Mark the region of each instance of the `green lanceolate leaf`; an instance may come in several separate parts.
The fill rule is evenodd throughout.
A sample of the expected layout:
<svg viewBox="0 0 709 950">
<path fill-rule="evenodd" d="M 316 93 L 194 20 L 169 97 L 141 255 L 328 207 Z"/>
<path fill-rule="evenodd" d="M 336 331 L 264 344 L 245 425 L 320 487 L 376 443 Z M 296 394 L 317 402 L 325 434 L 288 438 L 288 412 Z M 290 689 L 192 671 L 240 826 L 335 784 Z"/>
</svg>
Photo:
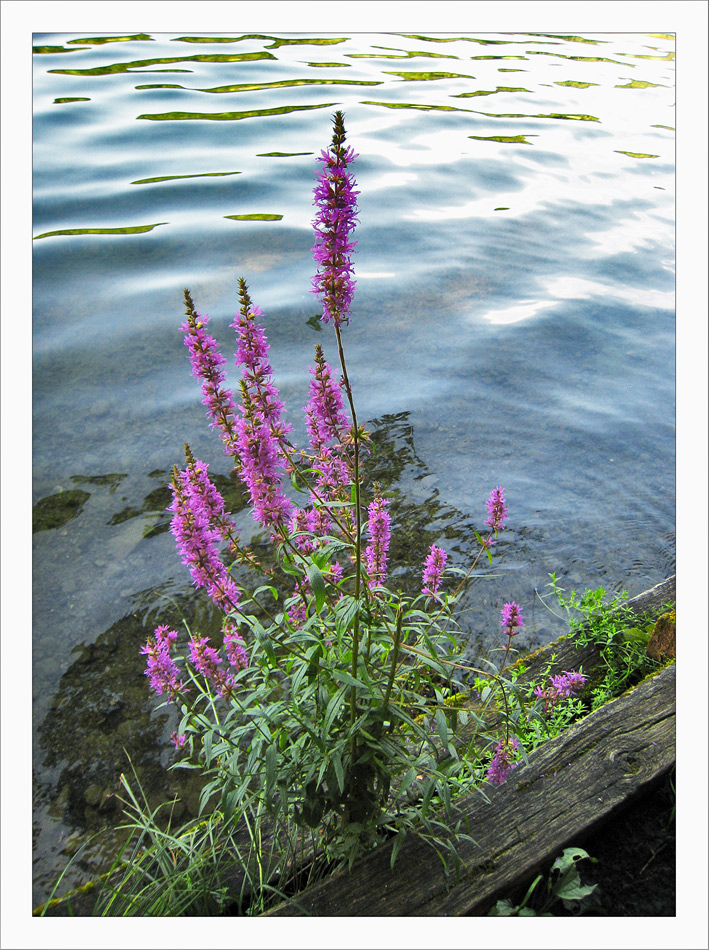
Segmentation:
<svg viewBox="0 0 709 950">
<path fill-rule="evenodd" d="M 335 628 L 338 636 L 342 635 L 350 626 L 360 606 L 360 600 L 345 594 L 335 607 Z"/>
<path fill-rule="evenodd" d="M 402 793 L 408 788 L 417 777 L 417 771 L 414 767 L 410 767 L 403 779 L 399 788 L 399 792 Z"/>
<path fill-rule="evenodd" d="M 276 778 L 276 768 L 278 755 L 276 745 L 272 744 L 267 747 L 265 758 L 265 764 L 266 768 L 265 773 L 266 786 L 265 790 L 266 794 L 266 798 L 270 800 L 272 791 Z"/>
<path fill-rule="evenodd" d="M 403 845 L 406 835 L 406 830 L 402 829 L 397 835 L 394 841 L 392 849 L 390 865 L 393 870 L 395 862 L 402 845 Z"/>
<path fill-rule="evenodd" d="M 306 566 L 306 572 L 311 584 L 312 589 L 315 597 L 317 613 L 320 613 L 325 603 L 326 595 L 325 583 L 321 571 L 315 564 L 311 562 Z"/>
<path fill-rule="evenodd" d="M 351 674 L 344 670 L 332 669 L 332 674 L 334 678 L 348 685 L 356 688 L 366 690 L 370 688 L 367 685 L 361 681 L 353 677 Z"/>
<path fill-rule="evenodd" d="M 335 750 L 331 756 L 331 760 L 336 776 L 340 793 L 344 793 L 344 773 L 341 759 L 339 751 Z"/>
<path fill-rule="evenodd" d="M 253 593 L 254 598 L 264 591 L 269 591 L 272 595 L 275 601 L 278 601 L 278 592 L 276 588 L 270 585 L 262 585 L 256 589 Z"/>
<path fill-rule="evenodd" d="M 330 728 L 335 717 L 345 701 L 348 686 L 344 685 L 332 695 L 328 703 L 323 721 L 323 740 L 326 741 Z"/>
<path fill-rule="evenodd" d="M 446 748 L 448 744 L 448 733 L 446 717 L 444 710 L 438 707 L 435 714 L 436 725 L 439 737 L 444 748 Z"/>
<path fill-rule="evenodd" d="M 425 818 L 434 792 L 436 787 L 437 783 L 435 778 L 431 778 L 424 792 L 420 813 L 422 818 Z"/>
</svg>

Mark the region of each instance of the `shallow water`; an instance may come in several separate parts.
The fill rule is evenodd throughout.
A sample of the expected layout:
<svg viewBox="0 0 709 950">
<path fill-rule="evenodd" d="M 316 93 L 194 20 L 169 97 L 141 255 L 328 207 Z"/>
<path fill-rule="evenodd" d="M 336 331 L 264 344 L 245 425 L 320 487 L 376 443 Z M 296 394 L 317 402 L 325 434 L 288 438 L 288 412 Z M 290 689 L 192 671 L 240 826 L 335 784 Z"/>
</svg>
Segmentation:
<svg viewBox="0 0 709 950">
<path fill-rule="evenodd" d="M 315 342 L 335 361 L 331 331 L 317 324 L 310 286 L 315 155 L 329 143 L 331 112 L 343 108 L 360 191 L 354 314 L 345 341 L 359 415 L 368 421 L 379 450 L 371 464 L 394 498 L 393 571 L 403 584 L 415 584 L 426 545 L 437 539 L 459 564 L 469 557 L 491 487 L 504 484 L 511 515 L 492 577 L 474 583 L 460 619 L 473 657 L 499 646 L 498 608 L 512 597 L 526 607 L 523 649 L 549 642 L 563 627 L 535 597 L 554 570 L 565 587 L 598 587 L 637 594 L 674 571 L 674 58 L 672 37 L 655 34 L 412 36 L 401 35 L 188 37 L 170 34 L 103 37 L 34 35 L 34 259 L 33 366 L 35 903 L 44 899 L 82 834 L 112 820 L 110 793 L 127 764 L 124 745 L 149 786 L 169 759 L 167 720 L 152 710 L 138 649 L 156 622 L 179 621 L 180 610 L 207 627 L 213 620 L 176 555 L 166 516 L 167 480 L 186 440 L 214 473 L 227 477 L 230 467 L 206 421 L 179 332 L 186 286 L 229 356 L 238 276 L 246 277 L 253 300 L 265 310 L 275 376 L 301 444 L 305 439 L 302 411 Z M 74 884 L 100 869 L 111 844 L 90 843 L 65 880 Z M 250 514 L 236 516 L 247 536 L 252 530 Z"/>
</svg>

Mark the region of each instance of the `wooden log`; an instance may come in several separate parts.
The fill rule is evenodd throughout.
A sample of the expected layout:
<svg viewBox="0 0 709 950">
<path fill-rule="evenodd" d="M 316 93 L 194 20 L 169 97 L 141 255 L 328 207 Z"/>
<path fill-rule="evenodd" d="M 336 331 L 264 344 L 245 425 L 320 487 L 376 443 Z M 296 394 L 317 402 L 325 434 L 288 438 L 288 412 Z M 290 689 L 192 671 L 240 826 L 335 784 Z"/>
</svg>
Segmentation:
<svg viewBox="0 0 709 950">
<path fill-rule="evenodd" d="M 674 664 L 621 697 L 610 702 L 531 754 L 527 766 L 515 769 L 501 787 L 488 789 L 489 803 L 474 795 L 460 809 L 470 822 L 470 833 L 477 842 L 460 841 L 457 848 L 464 865 L 459 882 L 448 888 L 439 859 L 419 837 L 407 838 L 400 851 L 393 871 L 390 864 L 392 844 L 385 845 L 357 862 L 350 873 L 342 872 L 301 893 L 271 911 L 269 916 L 380 916 L 485 915 L 498 897 L 506 896 L 552 862 L 562 851 L 649 787 L 671 768 L 675 760 L 675 668 Z"/>
</svg>

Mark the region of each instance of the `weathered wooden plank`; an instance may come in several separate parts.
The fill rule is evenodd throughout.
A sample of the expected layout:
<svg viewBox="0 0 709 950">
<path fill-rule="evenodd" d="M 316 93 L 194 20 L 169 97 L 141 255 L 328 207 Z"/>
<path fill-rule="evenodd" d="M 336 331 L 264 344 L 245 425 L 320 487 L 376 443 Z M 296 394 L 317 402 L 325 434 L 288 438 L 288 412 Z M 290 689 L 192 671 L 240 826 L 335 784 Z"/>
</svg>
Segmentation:
<svg viewBox="0 0 709 950">
<path fill-rule="evenodd" d="M 477 915 L 486 913 L 497 897 L 504 896 L 552 862 L 561 851 L 653 783 L 673 765 L 675 756 L 675 664 L 603 707 L 530 755 L 528 765 L 514 770 L 502 787 L 489 789 L 489 803 L 474 795 L 462 808 L 477 844 L 461 842 L 458 849 L 464 865 L 460 881 L 448 890 L 441 865 L 429 846 L 417 838 L 406 839 L 392 872 L 390 843 L 357 862 L 350 873 L 342 872 L 305 891 L 270 912 L 270 916 L 336 916 Z"/>
</svg>

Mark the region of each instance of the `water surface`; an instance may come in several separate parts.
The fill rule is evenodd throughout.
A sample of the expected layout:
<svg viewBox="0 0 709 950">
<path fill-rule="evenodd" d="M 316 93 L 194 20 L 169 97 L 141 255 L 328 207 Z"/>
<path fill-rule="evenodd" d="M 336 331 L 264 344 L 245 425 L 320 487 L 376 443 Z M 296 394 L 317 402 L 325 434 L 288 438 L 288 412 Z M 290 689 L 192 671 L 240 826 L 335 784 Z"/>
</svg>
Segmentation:
<svg viewBox="0 0 709 950">
<path fill-rule="evenodd" d="M 674 57 L 672 36 L 656 34 L 572 36 L 510 33 L 478 36 L 366 35 L 87 36 L 37 33 L 34 38 L 34 221 L 33 366 L 35 903 L 43 899 L 84 832 L 112 822 L 117 775 L 127 768 L 124 746 L 150 784 L 170 760 L 167 719 L 153 714 L 138 649 L 155 624 L 188 615 L 208 629 L 213 620 L 175 552 L 166 514 L 168 474 L 188 441 L 239 504 L 226 457 L 206 424 L 179 330 L 186 286 L 229 357 L 239 275 L 265 312 L 274 372 L 298 440 L 306 441 L 302 414 L 315 342 L 337 357 L 329 329 L 318 326 L 310 287 L 315 156 L 329 142 L 331 112 L 344 110 L 361 195 L 356 266 L 358 286 L 346 347 L 360 418 L 368 420 L 378 451 L 370 463 L 391 493 L 394 513 L 393 571 L 404 586 L 416 584 L 426 545 L 437 540 L 460 565 L 470 556 L 491 487 L 504 485 L 511 514 L 492 577 L 475 582 L 460 619 L 472 657 L 499 646 L 498 609 L 512 597 L 526 607 L 525 649 L 550 641 L 563 627 L 534 597 L 555 570 L 563 586 L 640 592 L 674 571 Z M 78 882 L 101 868 L 109 845 L 88 845 L 66 881 Z M 247 538 L 254 525 L 245 509 L 236 516 Z"/>
</svg>

